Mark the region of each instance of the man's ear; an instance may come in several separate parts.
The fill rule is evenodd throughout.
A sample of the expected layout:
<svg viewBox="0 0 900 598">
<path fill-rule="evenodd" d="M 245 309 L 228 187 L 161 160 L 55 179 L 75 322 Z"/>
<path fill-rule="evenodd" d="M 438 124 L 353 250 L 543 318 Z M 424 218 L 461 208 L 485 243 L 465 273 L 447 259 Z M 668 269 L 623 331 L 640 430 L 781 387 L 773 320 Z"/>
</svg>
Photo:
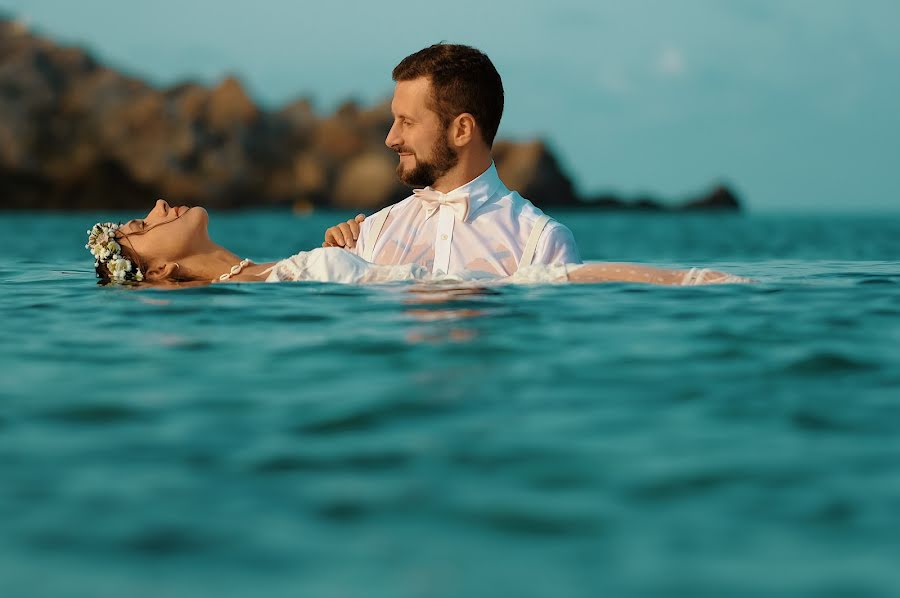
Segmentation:
<svg viewBox="0 0 900 598">
<path fill-rule="evenodd" d="M 174 273 L 180 268 L 175 262 L 167 262 L 159 264 L 148 269 L 144 274 L 145 279 L 149 281 L 158 282 L 172 280 L 174 279 Z"/>
<path fill-rule="evenodd" d="M 450 128 L 451 132 L 451 137 L 450 142 L 457 147 L 463 147 L 472 141 L 477 134 L 477 124 L 473 116 L 469 113 L 462 113 L 455 118 Z"/>
</svg>

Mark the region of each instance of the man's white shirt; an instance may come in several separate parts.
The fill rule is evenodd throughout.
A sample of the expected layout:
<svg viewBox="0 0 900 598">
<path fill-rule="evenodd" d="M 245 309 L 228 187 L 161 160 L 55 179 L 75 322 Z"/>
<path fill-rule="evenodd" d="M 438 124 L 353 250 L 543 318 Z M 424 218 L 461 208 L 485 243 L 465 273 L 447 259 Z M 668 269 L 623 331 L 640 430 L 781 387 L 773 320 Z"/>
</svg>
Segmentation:
<svg viewBox="0 0 900 598">
<path fill-rule="evenodd" d="M 543 215 L 542 211 L 517 193 L 505 188 L 493 163 L 478 178 L 444 195 L 448 196 L 469 195 L 468 214 L 463 222 L 460 212 L 449 205 L 442 205 L 436 210 L 428 210 L 424 202 L 415 194 L 369 217 L 361 224 L 359 239 L 353 252 L 361 256 L 371 253 L 371 261 L 377 264 L 418 264 L 429 269 L 435 275 L 447 274 L 454 276 L 469 272 L 482 272 L 504 276 L 515 273 L 534 226 Z M 580 264 L 581 260 L 573 235 L 567 227 L 551 219 L 540 234 L 531 264 Z M 387 215 L 374 243 L 374 251 L 368 253 L 366 245 L 374 235 L 372 227 L 378 225 L 386 210 Z"/>
</svg>

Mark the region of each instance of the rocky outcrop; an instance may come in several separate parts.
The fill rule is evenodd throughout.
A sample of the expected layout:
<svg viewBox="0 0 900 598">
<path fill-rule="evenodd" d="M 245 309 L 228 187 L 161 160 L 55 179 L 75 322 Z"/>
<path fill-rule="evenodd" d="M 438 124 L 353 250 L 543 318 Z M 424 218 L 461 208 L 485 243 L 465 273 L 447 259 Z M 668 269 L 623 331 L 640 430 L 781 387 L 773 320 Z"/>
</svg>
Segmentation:
<svg viewBox="0 0 900 598">
<path fill-rule="evenodd" d="M 696 198 L 689 200 L 682 205 L 682 209 L 691 210 L 695 210 L 732 211 L 740 209 L 740 202 L 734 192 L 726 186 L 721 184 L 714 187 L 711 191 Z"/>
<path fill-rule="evenodd" d="M 562 170 L 557 160 L 544 143 L 540 141 L 516 142 L 498 140 L 494 145 L 493 152 L 498 173 L 508 188 L 516 190 L 539 206 L 555 205 L 573 207 L 581 204 L 576 194 L 570 179 Z"/>
<path fill-rule="evenodd" d="M 741 209 L 741 204 L 734 192 L 725 185 L 720 184 L 707 191 L 679 202 L 671 202 L 648 196 L 643 196 L 631 199 L 609 194 L 602 194 L 587 198 L 578 205 L 608 210 L 627 211 L 737 211 Z"/>
<path fill-rule="evenodd" d="M 162 90 L 103 65 L 82 49 L 62 46 L 35 35 L 17 22 L 0 19 L 0 207 L 33 209 L 144 208 L 157 197 L 221 208 L 284 205 L 306 210 L 321 206 L 369 211 L 405 197 L 410 191 L 396 180 L 397 156 L 382 143 L 392 121 L 388 102 L 365 109 L 349 101 L 327 117 L 317 116 L 309 102 L 301 99 L 272 111 L 257 106 L 236 77 L 228 77 L 211 88 L 188 82 Z M 493 149 L 502 180 L 541 207 L 585 207 L 631 209 L 661 209 L 669 204 L 657 201 L 631 203 L 612 197 L 581 199 L 551 150 L 542 141 L 498 141 Z M 737 209 L 738 201 L 728 189 L 721 188 L 683 205 L 684 209 Z"/>
</svg>

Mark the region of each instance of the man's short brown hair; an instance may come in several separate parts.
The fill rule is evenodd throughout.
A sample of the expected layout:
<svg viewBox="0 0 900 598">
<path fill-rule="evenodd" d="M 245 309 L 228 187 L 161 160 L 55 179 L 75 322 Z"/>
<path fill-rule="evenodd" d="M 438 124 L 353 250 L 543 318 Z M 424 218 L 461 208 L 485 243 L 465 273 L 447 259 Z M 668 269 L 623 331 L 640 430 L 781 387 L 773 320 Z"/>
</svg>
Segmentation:
<svg viewBox="0 0 900 598">
<path fill-rule="evenodd" d="M 504 97 L 502 82 L 499 74 L 488 57 L 477 49 L 463 45 L 441 43 L 430 46 L 406 57 L 394 69 L 392 75 L 394 82 L 414 80 L 423 77 L 430 79 L 432 88 L 431 109 L 437 113 L 445 128 L 459 114 L 470 113 L 478 123 L 484 141 L 490 148 L 496 135 L 503 111 Z"/>
</svg>

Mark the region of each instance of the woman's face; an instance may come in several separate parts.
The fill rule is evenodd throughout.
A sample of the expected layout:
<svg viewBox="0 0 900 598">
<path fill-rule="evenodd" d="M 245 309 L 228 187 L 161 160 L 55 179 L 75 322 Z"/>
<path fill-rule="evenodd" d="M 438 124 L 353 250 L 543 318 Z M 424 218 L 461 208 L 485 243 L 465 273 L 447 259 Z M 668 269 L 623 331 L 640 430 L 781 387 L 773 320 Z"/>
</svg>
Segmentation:
<svg viewBox="0 0 900 598">
<path fill-rule="evenodd" d="M 208 228 L 208 213 L 201 207 L 190 207 L 180 206 L 173 208 L 164 200 L 159 200 L 145 218 L 130 220 L 118 229 L 117 240 L 132 252 L 140 266 L 147 270 L 159 265 L 172 262 L 197 254 L 204 244 L 209 243 Z"/>
</svg>

